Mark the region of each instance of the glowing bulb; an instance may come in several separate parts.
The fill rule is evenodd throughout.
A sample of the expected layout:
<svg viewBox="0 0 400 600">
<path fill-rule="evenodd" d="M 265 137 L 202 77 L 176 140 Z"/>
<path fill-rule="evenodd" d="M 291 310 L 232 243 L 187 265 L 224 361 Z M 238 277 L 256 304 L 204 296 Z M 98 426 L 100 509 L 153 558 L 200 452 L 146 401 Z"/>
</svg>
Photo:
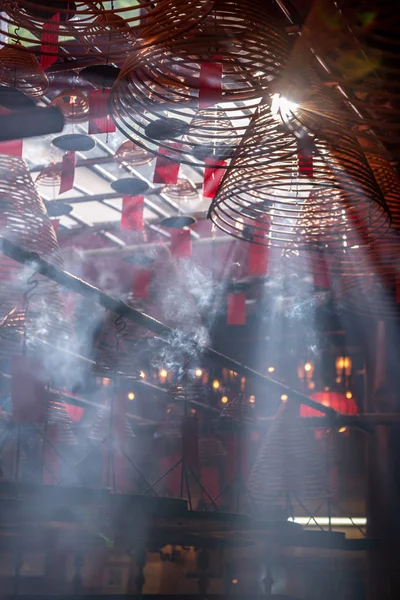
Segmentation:
<svg viewBox="0 0 400 600">
<path fill-rule="evenodd" d="M 329 392 L 327 391 L 331 391 L 330 390 L 329 386 L 325 386 L 324 389 L 324 391 Z"/>
<path fill-rule="evenodd" d="M 132 400 L 131 401 L 135 399 L 135 394 L 133 392 L 129 392 L 128 395 L 128 400 Z"/>
<path fill-rule="evenodd" d="M 110 385 L 111 381 L 109 378 L 104 378 L 103 377 L 102 382 L 105 387 L 108 387 Z"/>
<path fill-rule="evenodd" d="M 288 396 L 286 394 L 282 394 L 280 399 L 281 399 L 282 402 L 286 402 L 288 400 Z"/>
<path fill-rule="evenodd" d="M 146 377 L 146 373 L 144 371 L 140 371 L 140 378 L 144 379 Z"/>
<path fill-rule="evenodd" d="M 160 377 L 164 379 L 168 376 L 168 373 L 166 369 L 161 369 L 159 373 Z"/>
<path fill-rule="evenodd" d="M 341 427 L 338 431 L 339 433 L 343 433 L 345 432 L 347 428 L 345 427 Z"/>
<path fill-rule="evenodd" d="M 291 113 L 295 111 L 298 106 L 297 104 L 280 95 L 281 94 L 277 93 L 272 95 L 271 110 L 272 115 L 275 120 L 281 120 L 289 117 Z"/>
<path fill-rule="evenodd" d="M 271 366 L 272 367 L 268 367 L 268 372 L 273 373 L 275 370 L 275 368 Z"/>
<path fill-rule="evenodd" d="M 238 581 L 235 577 L 233 580 L 232 578 L 232 584 L 235 585 L 239 582 Z"/>
<path fill-rule="evenodd" d="M 201 377 L 203 373 L 202 369 L 199 368 L 195 370 L 195 376 L 197 377 Z"/>
<path fill-rule="evenodd" d="M 215 390 L 219 389 L 220 385 L 220 382 L 218 380 L 214 380 L 212 384 L 212 386 Z"/>
<path fill-rule="evenodd" d="M 223 396 L 221 399 L 221 403 L 223 404 L 227 404 L 228 402 L 228 398 L 227 396 Z"/>
<path fill-rule="evenodd" d="M 249 402 L 253 404 L 254 402 L 255 404 L 255 396 L 253 395 L 252 394 L 249 398 Z"/>
<path fill-rule="evenodd" d="M 352 397 L 352 393 L 351 391 L 347 391 L 345 395 L 346 395 L 346 398 L 351 399 Z"/>
<path fill-rule="evenodd" d="M 307 372 L 311 371 L 312 367 L 312 364 L 310 362 L 306 362 L 308 363 L 305 363 L 304 368 L 306 372 Z"/>
</svg>

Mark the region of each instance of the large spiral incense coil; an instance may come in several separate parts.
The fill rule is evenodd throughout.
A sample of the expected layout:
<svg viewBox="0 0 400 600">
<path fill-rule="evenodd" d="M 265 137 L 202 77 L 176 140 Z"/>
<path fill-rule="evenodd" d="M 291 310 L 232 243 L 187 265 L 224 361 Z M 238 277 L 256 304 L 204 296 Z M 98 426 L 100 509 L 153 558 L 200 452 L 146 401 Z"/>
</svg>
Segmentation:
<svg viewBox="0 0 400 600">
<path fill-rule="evenodd" d="M 365 157 L 355 138 L 349 133 L 337 131 L 330 122 L 315 135 L 303 136 L 298 142 L 291 133 L 278 128 L 268 103 L 261 106 L 239 149 L 235 167 L 226 173 L 209 209 L 209 216 L 221 230 L 237 238 L 261 245 L 284 247 L 292 243 L 297 248 L 319 249 L 321 245 L 337 247 L 341 240 L 346 239 L 349 245 L 359 244 L 359 237 L 354 221 L 365 221 L 369 237 L 376 238 L 387 230 L 389 223 L 387 206 Z M 253 157 L 262 134 L 264 156 L 255 167 Z"/>
<path fill-rule="evenodd" d="M 89 101 L 86 95 L 80 91 L 75 89 L 65 89 L 52 100 L 51 105 L 59 108 L 65 117 L 66 122 L 71 123 L 81 123 L 87 121 L 89 117 Z"/>
<path fill-rule="evenodd" d="M 100 63 L 120 60 L 125 58 L 127 52 L 134 42 L 139 46 L 153 43 L 155 37 L 160 41 L 167 42 L 192 28 L 208 14 L 212 8 L 214 0 L 160 0 L 154 4 L 144 0 L 138 0 L 134 6 L 121 0 L 105 1 L 56 0 L 33 2 L 33 0 L 3 0 L 0 21 L 2 30 L 8 31 L 8 39 L 12 43 L 21 41 L 20 51 L 26 53 L 30 46 L 39 44 L 43 33 L 49 31 L 52 35 L 51 43 L 42 43 L 41 52 L 43 56 L 64 56 L 68 54 L 76 58 L 89 55 L 98 57 Z"/>
<path fill-rule="evenodd" d="M 280 75 L 289 55 L 288 39 L 286 33 L 274 19 L 262 0 L 217 0 L 214 11 L 187 35 L 178 36 L 168 45 L 160 42 L 155 35 L 151 47 L 134 51 L 127 59 L 111 92 L 111 114 L 118 128 L 124 135 L 152 153 L 166 152 L 173 160 L 203 167 L 209 158 L 218 168 L 220 161 L 230 157 L 246 130 L 251 116 L 256 109 L 261 96 L 269 90 L 274 80 Z M 258 147 L 258 154 L 262 155 L 262 148 Z"/>
<path fill-rule="evenodd" d="M 77 440 L 72 428 L 72 422 L 68 414 L 66 406 L 64 401 L 59 393 L 55 391 L 46 391 L 46 401 L 47 421 L 50 425 L 55 424 L 58 426 L 57 437 L 57 445 L 77 445 Z"/>
<path fill-rule="evenodd" d="M 400 320 L 400 295 L 399 291 L 400 281 L 393 268 L 391 276 L 387 273 L 360 277 L 343 277 L 338 283 L 335 289 L 337 299 L 337 303 L 339 307 L 346 310 L 351 313 L 377 319 L 396 320 Z"/>
<path fill-rule="evenodd" d="M 115 153 L 114 158 L 115 161 L 119 166 L 127 168 L 141 166 L 148 164 L 153 160 L 154 156 L 141 147 L 136 144 L 135 142 L 128 140 L 119 147 Z"/>
<path fill-rule="evenodd" d="M 29 96 L 34 97 L 39 97 L 44 95 L 48 88 L 49 83 L 46 75 L 41 68 L 34 54 L 30 53 L 20 53 L 21 44 L 13 44 L 0 48 L 0 85 L 11 87 L 15 88 Z"/>
<path fill-rule="evenodd" d="M 2 155 L 0 159 L 0 231 L 2 236 L 25 250 L 34 252 L 49 263 L 59 268 L 63 268 L 63 261 L 54 230 L 42 200 L 39 195 L 32 180 L 27 164 L 20 158 Z M 1 308 L 7 307 L 7 312 L 13 308 L 18 302 L 22 302 L 24 293 L 32 290 L 34 294 L 30 302 L 31 311 L 36 311 L 35 306 L 44 304 L 54 307 L 55 312 L 62 310 L 59 314 L 63 314 L 64 310 L 61 303 L 57 284 L 40 275 L 34 276 L 38 283 L 34 290 L 29 282 L 32 271 L 0 253 L 0 297 L 5 299 Z"/>
<path fill-rule="evenodd" d="M 110 425 L 111 413 L 109 407 L 103 407 L 99 409 L 88 438 L 97 443 L 107 439 L 110 435 Z M 136 438 L 130 422 L 127 417 L 125 420 L 125 433 L 128 438 Z"/>
</svg>

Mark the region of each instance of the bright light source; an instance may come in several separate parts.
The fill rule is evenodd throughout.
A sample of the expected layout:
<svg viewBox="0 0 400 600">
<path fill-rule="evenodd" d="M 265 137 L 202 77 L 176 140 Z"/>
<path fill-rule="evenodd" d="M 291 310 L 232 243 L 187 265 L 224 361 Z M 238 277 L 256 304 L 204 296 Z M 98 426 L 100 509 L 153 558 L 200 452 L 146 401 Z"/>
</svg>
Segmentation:
<svg viewBox="0 0 400 600">
<path fill-rule="evenodd" d="M 220 385 L 220 382 L 218 380 L 214 380 L 212 384 L 212 386 L 215 390 L 219 389 Z"/>
<path fill-rule="evenodd" d="M 227 396 L 223 396 L 221 399 L 221 403 L 223 404 L 227 404 L 228 402 L 228 398 Z"/>
<path fill-rule="evenodd" d="M 195 376 L 197 377 L 201 377 L 203 373 L 202 369 L 199 368 L 195 370 Z"/>
<path fill-rule="evenodd" d="M 108 387 L 110 385 L 111 381 L 109 378 L 103 378 L 102 381 L 103 386 Z"/>
<path fill-rule="evenodd" d="M 288 521 L 297 523 L 303 526 L 328 526 L 330 522 L 333 527 L 350 527 L 354 526 L 359 527 L 365 526 L 367 523 L 367 519 L 358 517 L 332 517 L 330 520 L 329 517 L 317 517 L 313 518 L 307 517 L 289 517 Z"/>
<path fill-rule="evenodd" d="M 288 396 L 286 394 L 282 394 L 280 399 L 281 399 L 282 402 L 286 402 L 288 400 Z"/>
<path fill-rule="evenodd" d="M 297 104 L 280 95 L 281 94 L 277 93 L 272 95 L 271 110 L 273 117 L 277 120 L 281 120 L 287 118 L 295 111 L 298 106 Z"/>
<path fill-rule="evenodd" d="M 166 369 L 161 369 L 159 373 L 160 377 L 162 378 L 166 378 L 168 375 L 168 373 Z"/>
<path fill-rule="evenodd" d="M 273 373 L 275 370 L 275 368 L 271 366 L 272 367 L 268 367 L 268 372 Z"/>
<path fill-rule="evenodd" d="M 140 376 L 143 380 L 146 376 L 146 373 L 144 371 L 140 371 Z"/>
<path fill-rule="evenodd" d="M 236 585 L 238 582 L 239 581 L 235 578 L 233 579 L 232 580 L 232 584 Z"/>
<path fill-rule="evenodd" d="M 128 400 L 132 400 L 131 401 L 135 399 L 135 394 L 133 392 L 129 392 L 128 395 Z"/>
<path fill-rule="evenodd" d="M 249 398 L 249 402 L 253 404 L 254 402 L 255 404 L 255 396 L 253 395 L 252 394 Z"/>
<path fill-rule="evenodd" d="M 338 431 L 339 433 L 343 433 L 346 432 L 347 428 L 345 427 L 341 427 Z"/>
<path fill-rule="evenodd" d="M 310 362 L 306 362 L 308 363 L 305 363 L 304 368 L 306 372 L 308 372 L 312 370 L 312 364 Z"/>
<path fill-rule="evenodd" d="M 347 391 L 345 395 L 346 395 L 346 398 L 350 399 L 354 396 L 352 396 L 352 392 L 351 391 Z"/>
</svg>

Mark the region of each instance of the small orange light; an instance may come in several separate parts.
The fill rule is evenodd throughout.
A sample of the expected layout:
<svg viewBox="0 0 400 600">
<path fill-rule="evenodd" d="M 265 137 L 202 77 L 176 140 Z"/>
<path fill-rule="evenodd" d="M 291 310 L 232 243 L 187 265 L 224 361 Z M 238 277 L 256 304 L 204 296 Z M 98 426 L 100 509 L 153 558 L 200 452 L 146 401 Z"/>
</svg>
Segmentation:
<svg viewBox="0 0 400 600">
<path fill-rule="evenodd" d="M 343 433 L 346 432 L 347 428 L 345 427 L 341 427 L 338 431 L 339 433 Z"/>
<path fill-rule="evenodd" d="M 223 404 L 227 404 L 228 402 L 228 398 L 227 396 L 223 396 L 221 399 L 221 403 Z"/>
<path fill-rule="evenodd" d="M 253 404 L 254 402 L 255 404 L 255 396 L 253 395 L 252 394 L 249 398 L 249 402 Z"/>
<path fill-rule="evenodd" d="M 135 399 L 135 394 L 133 392 L 129 392 L 128 395 L 128 400 L 132 400 L 131 401 Z"/>
<path fill-rule="evenodd" d="M 219 389 L 220 385 L 220 382 L 218 380 L 214 380 L 212 384 L 212 386 L 215 390 Z"/>
<path fill-rule="evenodd" d="M 312 364 L 310 362 L 306 362 L 308 363 L 305 363 L 304 368 L 306 372 L 311 371 L 312 367 Z"/>
<path fill-rule="evenodd" d="M 282 402 L 286 402 L 288 400 L 288 396 L 286 394 L 282 394 L 281 396 L 281 400 Z"/>
<path fill-rule="evenodd" d="M 354 396 L 352 396 L 352 392 L 351 391 L 347 391 L 346 394 L 346 398 L 350 399 Z"/>
<path fill-rule="evenodd" d="M 111 381 L 109 378 L 103 378 L 102 380 L 103 386 L 108 387 L 110 385 Z"/>
<path fill-rule="evenodd" d="M 235 577 L 233 580 L 232 578 L 232 584 L 235 585 L 239 582 L 238 581 Z"/>
</svg>

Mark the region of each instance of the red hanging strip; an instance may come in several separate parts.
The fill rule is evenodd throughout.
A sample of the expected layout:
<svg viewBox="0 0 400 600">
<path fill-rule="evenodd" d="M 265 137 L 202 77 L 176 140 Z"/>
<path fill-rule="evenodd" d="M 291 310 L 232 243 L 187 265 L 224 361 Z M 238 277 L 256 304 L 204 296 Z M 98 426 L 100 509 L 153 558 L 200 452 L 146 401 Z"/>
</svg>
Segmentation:
<svg viewBox="0 0 400 600">
<path fill-rule="evenodd" d="M 226 167 L 227 163 L 224 161 L 216 161 L 212 159 L 206 159 L 205 162 L 207 166 L 206 167 L 204 172 L 203 189 L 203 196 L 206 198 L 213 199 L 219 187 L 223 177 L 227 169 L 220 167 Z"/>
<path fill-rule="evenodd" d="M 178 258 L 186 258 L 192 256 L 192 248 L 191 231 L 188 229 L 184 229 L 180 230 L 171 230 L 171 238 L 170 247 L 171 255 Z"/>
<path fill-rule="evenodd" d="M 180 164 L 176 159 L 177 158 L 174 152 L 168 149 L 162 148 L 160 147 L 158 151 L 159 153 L 156 160 L 153 178 L 153 183 L 158 184 L 170 184 L 174 185 L 177 183 L 179 174 Z M 170 147 L 179 150 L 183 145 L 179 143 L 172 143 Z"/>
<path fill-rule="evenodd" d="M 13 356 L 11 360 L 11 373 L 12 421 L 19 423 L 44 423 L 46 414 L 46 379 L 44 370 L 41 364 L 34 357 L 18 356 Z"/>
<path fill-rule="evenodd" d="M 304 176 L 310 178 L 314 178 L 313 165 L 313 153 L 312 146 L 306 141 L 302 140 L 298 140 L 297 146 L 298 150 L 298 161 L 299 175 Z"/>
<path fill-rule="evenodd" d="M 222 84 L 223 64 L 219 62 L 203 62 L 200 67 L 199 84 L 199 108 L 202 109 L 207 108 L 220 102 L 222 98 Z"/>
<path fill-rule="evenodd" d="M 51 423 L 47 426 L 44 444 L 45 444 L 43 460 L 44 463 L 43 468 L 43 483 L 49 485 L 54 485 L 58 483 L 60 478 L 60 472 L 59 457 L 55 447 L 58 442 L 59 432 L 59 427 L 57 423 Z"/>
<path fill-rule="evenodd" d="M 148 300 L 149 296 L 149 289 L 151 278 L 151 272 L 147 269 L 136 269 L 134 276 L 134 283 L 133 288 L 134 296 L 144 300 Z"/>
<path fill-rule="evenodd" d="M 67 403 L 65 403 L 65 405 L 68 415 L 73 423 L 77 423 L 80 422 L 83 417 L 85 412 L 84 408 L 79 406 Z"/>
<path fill-rule="evenodd" d="M 122 209 L 120 225 L 121 230 L 140 231 L 143 229 L 144 196 L 123 196 Z"/>
<path fill-rule="evenodd" d="M 110 92 L 101 90 L 91 90 L 88 95 L 89 103 L 89 122 L 88 131 L 89 135 L 96 134 L 112 133 L 116 131 L 116 126 L 109 114 L 108 100 Z"/>
<path fill-rule="evenodd" d="M 231 293 L 227 295 L 227 325 L 246 325 L 246 306 L 245 302 L 246 298 L 245 294 Z"/>
<path fill-rule="evenodd" d="M 43 70 L 45 70 L 57 61 L 57 58 L 59 30 L 60 14 L 55 14 L 50 18 L 50 22 L 44 24 L 41 40 L 41 46 L 40 65 Z M 43 54 L 42 53 L 48 52 L 54 54 L 54 56 Z"/>
<path fill-rule="evenodd" d="M 67 152 L 63 157 L 62 161 L 61 174 L 60 186 L 59 190 L 59 194 L 65 193 L 73 188 L 74 182 L 76 159 L 75 152 Z"/>
</svg>

